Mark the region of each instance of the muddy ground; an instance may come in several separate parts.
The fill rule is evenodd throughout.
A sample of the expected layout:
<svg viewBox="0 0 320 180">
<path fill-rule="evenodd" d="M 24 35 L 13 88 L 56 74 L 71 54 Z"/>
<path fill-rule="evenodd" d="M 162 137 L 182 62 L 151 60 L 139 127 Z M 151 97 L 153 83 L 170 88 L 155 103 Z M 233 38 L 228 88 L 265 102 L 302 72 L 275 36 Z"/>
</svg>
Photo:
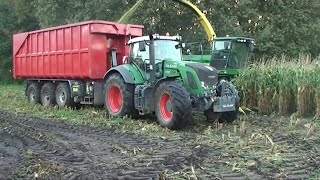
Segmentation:
<svg viewBox="0 0 320 180">
<path fill-rule="evenodd" d="M 235 132 L 236 125 L 225 126 L 216 131 L 212 131 L 211 138 L 220 139 L 215 143 L 210 143 L 207 138 L 208 132 L 203 132 L 203 136 L 199 136 L 199 131 L 187 130 L 179 136 L 172 138 L 163 138 L 119 132 L 105 127 L 96 128 L 80 125 L 70 125 L 59 121 L 22 116 L 0 111 L 0 179 L 128 179 L 175 179 L 179 178 L 202 179 L 300 179 L 319 178 L 320 155 L 319 150 L 320 146 L 319 131 L 310 126 L 305 137 L 298 133 L 282 133 L 278 131 L 273 132 L 270 124 L 274 119 L 259 117 L 257 121 L 251 121 L 249 126 L 241 127 L 245 123 L 239 123 L 239 133 L 244 135 L 250 131 L 247 138 L 228 140 L 230 136 L 230 129 Z M 265 132 L 255 133 L 253 129 L 261 128 Z M 202 142 L 202 137 L 206 138 L 206 144 Z M 281 124 L 274 124 L 275 128 Z"/>
</svg>

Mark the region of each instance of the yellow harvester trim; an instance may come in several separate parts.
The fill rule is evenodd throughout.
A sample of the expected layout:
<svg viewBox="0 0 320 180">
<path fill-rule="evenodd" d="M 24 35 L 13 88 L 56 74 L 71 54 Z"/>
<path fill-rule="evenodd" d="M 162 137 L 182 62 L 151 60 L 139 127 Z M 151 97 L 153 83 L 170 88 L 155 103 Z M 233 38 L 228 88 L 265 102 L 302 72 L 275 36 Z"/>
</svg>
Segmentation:
<svg viewBox="0 0 320 180">
<path fill-rule="evenodd" d="M 142 4 L 145 1 L 143 0 L 138 0 L 127 12 L 123 14 L 121 18 L 117 21 L 118 23 L 127 24 L 128 24 L 130 19 L 134 14 L 137 10 Z"/>
<path fill-rule="evenodd" d="M 214 41 L 216 37 L 216 33 L 215 33 L 213 28 L 209 21 L 204 13 L 203 13 L 193 4 L 190 1 L 186 0 L 173 0 L 173 1 L 183 5 L 190 9 L 194 13 L 198 16 L 200 22 L 206 33 L 208 37 L 208 41 L 210 42 Z M 117 22 L 119 23 L 123 23 L 125 24 L 129 22 L 129 20 L 137 10 L 142 4 L 145 1 L 143 0 L 138 0 L 133 7 L 124 14 Z"/>
<path fill-rule="evenodd" d="M 193 11 L 198 17 L 201 24 L 206 32 L 207 36 L 208 36 L 208 40 L 209 42 L 214 41 L 214 40 L 216 37 L 216 33 L 215 33 L 213 28 L 209 21 L 204 13 L 203 13 L 193 4 L 187 0 L 172 0 L 174 1 L 184 5 L 185 6 Z"/>
</svg>

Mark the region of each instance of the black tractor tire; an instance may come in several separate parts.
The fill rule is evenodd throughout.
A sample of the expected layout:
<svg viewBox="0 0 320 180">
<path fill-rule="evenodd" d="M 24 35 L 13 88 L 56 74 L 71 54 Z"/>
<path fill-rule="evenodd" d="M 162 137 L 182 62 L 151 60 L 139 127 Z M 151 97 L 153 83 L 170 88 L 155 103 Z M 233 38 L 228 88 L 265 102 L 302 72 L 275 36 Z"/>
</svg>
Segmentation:
<svg viewBox="0 0 320 180">
<path fill-rule="evenodd" d="M 228 87 L 229 85 L 230 90 L 235 97 L 236 97 L 235 102 L 235 111 L 221 113 L 221 115 L 219 119 L 219 122 L 224 123 L 231 123 L 237 119 L 238 117 L 239 112 L 240 98 L 238 92 L 235 87 L 232 83 L 228 82 Z"/>
<path fill-rule="evenodd" d="M 116 73 L 114 73 L 106 80 L 104 93 L 105 93 L 104 103 L 107 113 L 112 117 L 121 117 L 126 115 L 132 117 L 136 117 L 138 113 L 134 105 L 134 92 L 135 86 L 131 84 L 125 83 L 124 80 L 120 74 Z"/>
<path fill-rule="evenodd" d="M 211 106 L 211 108 L 205 111 L 204 110 L 204 114 L 208 122 L 214 122 L 220 119 L 221 115 L 221 113 L 217 112 L 213 112 L 213 106 Z"/>
<path fill-rule="evenodd" d="M 238 92 L 235 87 L 231 82 L 226 81 L 223 83 L 227 83 L 227 84 L 232 95 L 236 97 L 235 104 L 235 111 L 219 113 L 220 112 L 213 112 L 213 106 L 211 106 L 209 110 L 204 111 L 204 115 L 206 116 L 207 121 L 212 122 L 217 121 L 220 123 L 230 123 L 234 121 L 238 118 L 238 113 L 240 97 L 239 98 Z M 219 92 L 223 90 L 218 88 L 218 93 L 216 93 L 220 96 L 222 94 Z"/>
<path fill-rule="evenodd" d="M 41 104 L 46 107 L 49 106 L 54 105 L 56 104 L 55 97 L 56 84 L 49 82 L 50 83 L 46 83 L 42 86 L 41 91 Z"/>
<path fill-rule="evenodd" d="M 40 95 L 41 91 L 41 85 L 39 83 L 35 82 L 31 83 L 30 83 L 27 88 L 26 92 L 27 98 L 29 103 L 36 104 L 40 103 L 41 101 Z"/>
<path fill-rule="evenodd" d="M 65 82 L 62 82 L 61 84 L 60 82 L 56 89 L 55 93 L 55 97 L 56 103 L 58 106 L 59 107 L 66 107 L 64 106 L 71 107 L 75 105 L 75 104 L 72 97 L 71 96 L 71 92 L 69 84 Z"/>
<path fill-rule="evenodd" d="M 238 95 L 236 99 L 235 108 L 237 110 L 228 112 L 221 113 L 221 117 L 219 118 L 219 122 L 224 123 L 231 123 L 237 119 L 238 118 L 239 106 L 239 99 L 240 99 Z"/>
<path fill-rule="evenodd" d="M 173 81 L 165 82 L 160 84 L 156 91 L 155 100 L 155 111 L 158 123 L 162 126 L 174 130 L 181 129 L 185 127 L 187 123 L 191 118 L 192 112 L 192 108 L 191 104 L 190 95 L 186 89 L 181 83 Z"/>
</svg>

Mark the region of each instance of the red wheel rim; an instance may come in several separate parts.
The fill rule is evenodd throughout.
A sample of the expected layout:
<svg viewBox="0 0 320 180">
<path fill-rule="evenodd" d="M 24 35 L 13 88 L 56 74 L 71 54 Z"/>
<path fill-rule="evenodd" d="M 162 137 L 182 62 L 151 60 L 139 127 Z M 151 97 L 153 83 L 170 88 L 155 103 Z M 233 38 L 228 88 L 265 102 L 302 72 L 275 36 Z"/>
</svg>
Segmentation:
<svg viewBox="0 0 320 180">
<path fill-rule="evenodd" d="M 160 112 L 162 117 L 164 121 L 170 121 L 172 118 L 172 107 L 171 98 L 169 94 L 165 93 L 163 94 L 162 95 L 160 99 Z"/>
<path fill-rule="evenodd" d="M 115 113 L 120 111 L 123 102 L 122 101 L 122 95 L 120 89 L 116 86 L 114 86 L 110 88 L 109 92 L 108 103 L 111 110 L 111 111 Z"/>
</svg>

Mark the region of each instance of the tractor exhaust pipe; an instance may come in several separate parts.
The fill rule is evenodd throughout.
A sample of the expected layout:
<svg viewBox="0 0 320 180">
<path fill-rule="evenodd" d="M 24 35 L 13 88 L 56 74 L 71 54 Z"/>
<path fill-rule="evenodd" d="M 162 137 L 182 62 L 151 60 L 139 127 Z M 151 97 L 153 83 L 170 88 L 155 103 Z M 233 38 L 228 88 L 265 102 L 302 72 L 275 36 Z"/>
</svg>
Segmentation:
<svg viewBox="0 0 320 180">
<path fill-rule="evenodd" d="M 153 35 L 151 35 L 149 36 L 150 40 L 149 49 L 150 65 L 151 65 L 150 67 L 151 73 L 150 71 L 150 76 L 151 84 L 154 84 L 156 80 L 155 58 L 155 52 L 154 39 Z"/>
</svg>

